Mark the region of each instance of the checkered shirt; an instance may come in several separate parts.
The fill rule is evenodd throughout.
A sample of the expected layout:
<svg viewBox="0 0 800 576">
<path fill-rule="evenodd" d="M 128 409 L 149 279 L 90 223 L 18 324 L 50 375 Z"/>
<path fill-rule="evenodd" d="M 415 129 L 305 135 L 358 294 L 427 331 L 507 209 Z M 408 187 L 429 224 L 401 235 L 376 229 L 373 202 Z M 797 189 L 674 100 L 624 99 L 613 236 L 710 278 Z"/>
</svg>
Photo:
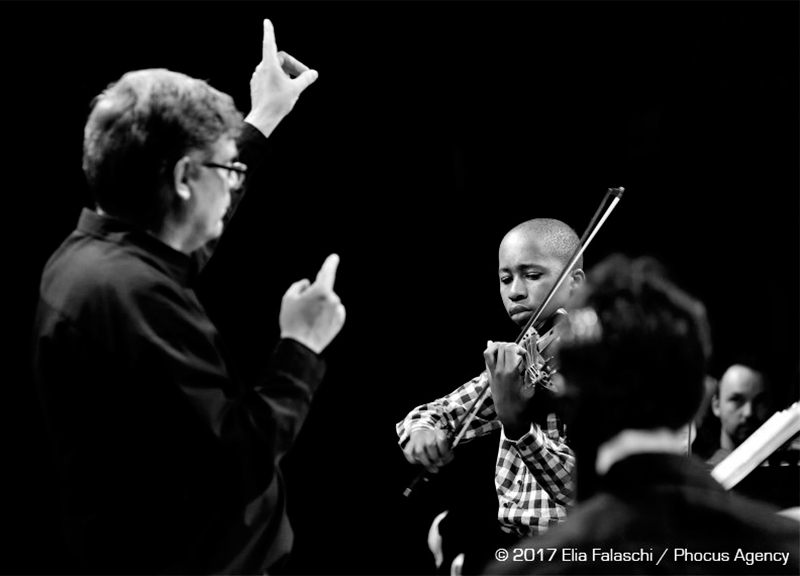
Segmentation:
<svg viewBox="0 0 800 576">
<path fill-rule="evenodd" d="M 509 440 L 502 432 L 496 466 L 495 485 L 499 500 L 498 518 L 503 531 L 522 537 L 541 533 L 565 518 L 567 507 L 573 503 L 573 484 L 571 471 L 574 465 L 574 455 L 559 431 L 559 422 L 555 414 L 549 414 L 547 432 L 532 423 L 530 430 L 516 441 Z M 415 408 L 396 427 L 401 448 L 405 447 L 413 431 L 421 428 L 442 429 L 454 439 L 456 423 L 470 407 L 488 381 L 488 374 L 484 372 L 445 397 Z M 502 428 L 489 389 L 480 408 L 461 440 L 465 442 Z"/>
</svg>

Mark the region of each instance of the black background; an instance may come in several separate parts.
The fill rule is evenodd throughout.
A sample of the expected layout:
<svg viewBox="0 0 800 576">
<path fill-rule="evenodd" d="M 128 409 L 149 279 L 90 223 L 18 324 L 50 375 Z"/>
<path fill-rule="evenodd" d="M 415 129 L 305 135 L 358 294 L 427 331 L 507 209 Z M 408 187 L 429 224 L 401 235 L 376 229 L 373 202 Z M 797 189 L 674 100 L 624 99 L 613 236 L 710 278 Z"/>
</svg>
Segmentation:
<svg viewBox="0 0 800 576">
<path fill-rule="evenodd" d="M 242 111 L 249 109 L 249 78 L 261 55 L 261 18 L 273 19 L 278 46 L 321 73 L 274 135 L 269 188 L 250 192 L 209 269 L 200 292 L 245 375 L 256 371 L 276 339 L 280 297 L 293 280 L 313 276 L 328 252 L 342 255 L 336 288 L 347 308 L 346 328 L 328 350 L 329 373 L 298 441 L 285 463 L 299 571 L 326 573 L 412 573 L 429 569 L 425 538 L 437 497 L 456 479 L 444 478 L 414 501 L 404 503 L 401 493 L 414 473 L 397 448 L 394 426 L 415 405 L 442 395 L 481 371 L 485 340 L 510 340 L 517 335 L 496 294 L 496 250 L 506 229 L 535 216 L 561 218 L 582 233 L 609 186 L 625 186 L 626 194 L 585 255 L 587 268 L 614 251 L 657 256 L 683 287 L 706 302 L 715 335 L 714 376 L 741 352 L 754 351 L 772 363 L 786 399 L 796 394 L 798 361 L 798 3 L 790 2 L 338 3 L 2 3 L 3 96 L 6 302 L 11 315 L 4 347 L 9 378 L 4 379 L 3 486 L 5 537 L 0 567 L 6 573 L 59 573 L 71 570 L 57 537 L 56 487 L 29 371 L 29 333 L 41 268 L 89 202 L 81 170 L 82 131 L 91 98 L 129 69 L 164 67 L 200 77 L 233 96 Z"/>
</svg>

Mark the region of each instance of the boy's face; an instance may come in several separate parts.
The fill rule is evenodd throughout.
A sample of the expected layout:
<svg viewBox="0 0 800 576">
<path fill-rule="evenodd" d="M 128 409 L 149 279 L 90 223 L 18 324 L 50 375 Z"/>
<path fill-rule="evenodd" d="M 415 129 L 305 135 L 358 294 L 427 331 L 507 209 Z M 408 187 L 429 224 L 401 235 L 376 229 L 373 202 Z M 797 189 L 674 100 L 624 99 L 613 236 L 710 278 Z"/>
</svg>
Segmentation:
<svg viewBox="0 0 800 576">
<path fill-rule="evenodd" d="M 513 231 L 504 238 L 499 248 L 499 268 L 500 294 L 509 317 L 519 326 L 523 327 L 553 287 L 564 265 L 539 238 L 521 231 Z M 539 318 L 543 321 L 550 317 L 557 309 L 565 306 L 573 290 L 583 275 L 582 271 L 575 271 L 563 283 Z"/>
</svg>

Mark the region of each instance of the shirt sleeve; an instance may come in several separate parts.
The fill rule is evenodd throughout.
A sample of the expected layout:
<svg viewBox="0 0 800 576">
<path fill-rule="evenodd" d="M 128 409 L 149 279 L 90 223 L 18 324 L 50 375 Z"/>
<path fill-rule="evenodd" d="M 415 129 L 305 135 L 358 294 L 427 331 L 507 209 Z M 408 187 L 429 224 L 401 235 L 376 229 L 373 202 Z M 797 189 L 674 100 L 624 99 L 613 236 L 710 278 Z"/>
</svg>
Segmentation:
<svg viewBox="0 0 800 576">
<path fill-rule="evenodd" d="M 421 405 L 415 408 L 400 422 L 396 426 L 400 447 L 404 448 L 410 437 L 411 432 L 420 428 L 437 429 L 445 430 L 452 439 L 456 432 L 456 427 L 459 421 L 473 405 L 483 389 L 488 385 L 488 375 L 484 372 L 479 376 L 474 378 L 451 393 L 432 402 Z M 467 441 L 489 433 L 501 427 L 500 423 L 497 419 L 490 388 L 483 399 L 480 408 L 464 434 L 462 441 Z"/>
<path fill-rule="evenodd" d="M 191 294 L 172 285 L 149 282 L 131 291 L 131 300 L 125 307 L 128 318 L 124 325 L 132 327 L 134 341 L 130 347 L 135 353 L 137 363 L 144 366 L 148 377 L 164 379 L 163 385 L 180 391 L 208 429 L 220 440 L 244 441 L 251 444 L 262 459 L 276 463 L 290 448 L 308 412 L 312 397 L 324 374 L 324 360 L 308 348 L 293 340 L 281 339 L 267 362 L 263 374 L 256 382 L 249 385 L 234 380 L 229 372 L 218 333 Z"/>
<path fill-rule="evenodd" d="M 531 423 L 530 430 L 516 441 L 510 440 L 502 432 L 500 441 L 516 452 L 537 481 L 558 504 L 565 506 L 572 505 L 574 496 L 574 487 L 572 473 L 575 462 L 574 454 L 565 442 L 563 437 L 558 433 L 558 428 L 555 423 L 545 432 L 537 423 Z"/>
</svg>

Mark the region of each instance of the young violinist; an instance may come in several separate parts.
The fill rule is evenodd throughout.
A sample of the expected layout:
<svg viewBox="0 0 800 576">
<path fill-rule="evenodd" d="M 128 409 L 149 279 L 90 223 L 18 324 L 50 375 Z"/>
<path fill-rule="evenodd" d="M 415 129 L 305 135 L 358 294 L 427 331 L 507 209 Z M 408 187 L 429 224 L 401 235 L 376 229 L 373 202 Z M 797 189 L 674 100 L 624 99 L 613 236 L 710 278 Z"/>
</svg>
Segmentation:
<svg viewBox="0 0 800 576">
<path fill-rule="evenodd" d="M 539 533 L 563 519 L 573 498 L 571 475 L 574 460 L 547 389 L 524 386 L 525 348 L 514 343 L 489 342 L 484 352 L 485 371 L 446 396 L 415 408 L 396 426 L 400 446 L 408 462 L 421 465 L 434 473 L 453 459 L 452 443 L 461 419 L 479 396 L 488 381 L 490 388 L 482 400 L 475 416 L 466 427 L 461 441 L 466 442 L 500 430 L 500 441 L 495 470 L 495 488 L 498 500 L 497 517 L 501 530 L 510 539 Z M 562 271 L 576 252 L 580 242 L 574 230 L 560 220 L 540 218 L 521 223 L 506 234 L 499 246 L 498 282 L 501 299 L 511 320 L 522 329 L 549 295 Z M 538 329 L 552 321 L 584 279 L 580 257 L 541 313 Z"/>
</svg>

